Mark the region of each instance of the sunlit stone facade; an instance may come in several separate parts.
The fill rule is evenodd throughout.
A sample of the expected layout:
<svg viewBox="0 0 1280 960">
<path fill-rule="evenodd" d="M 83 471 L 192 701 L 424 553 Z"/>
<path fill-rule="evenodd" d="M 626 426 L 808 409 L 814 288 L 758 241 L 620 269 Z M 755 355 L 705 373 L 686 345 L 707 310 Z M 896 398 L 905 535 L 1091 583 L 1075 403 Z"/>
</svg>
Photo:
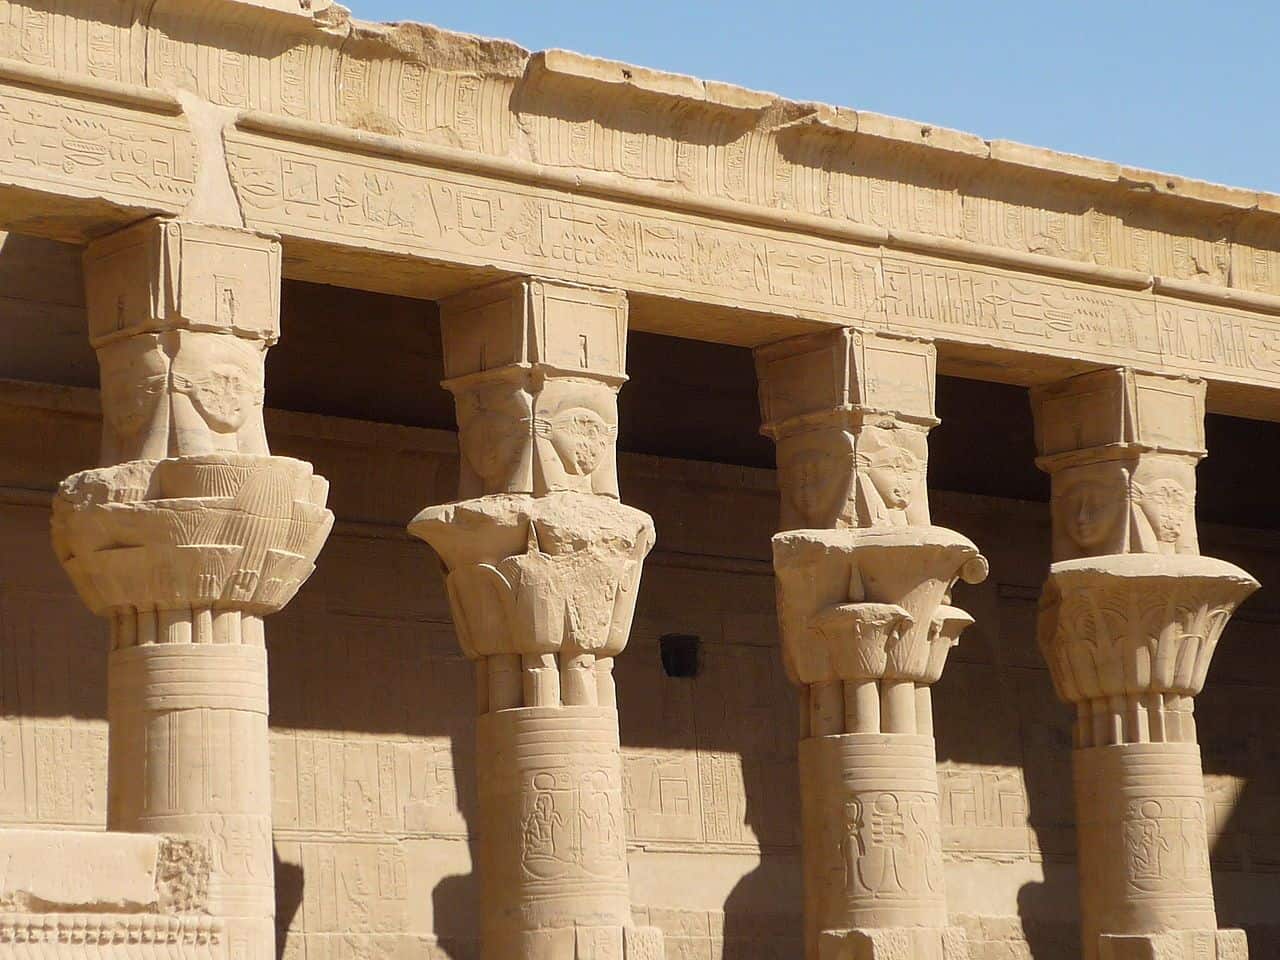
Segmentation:
<svg viewBox="0 0 1280 960">
<path fill-rule="evenodd" d="M 907 960 L 1231 960 L 1280 950 L 1280 663 L 1273 652 L 1280 552 L 1271 488 L 1280 416 L 1280 199 L 557 51 L 539 52 L 414 24 L 365 24 L 326 0 L 14 0 L 0 4 L 0 957 L 286 960 Z"/>
</svg>

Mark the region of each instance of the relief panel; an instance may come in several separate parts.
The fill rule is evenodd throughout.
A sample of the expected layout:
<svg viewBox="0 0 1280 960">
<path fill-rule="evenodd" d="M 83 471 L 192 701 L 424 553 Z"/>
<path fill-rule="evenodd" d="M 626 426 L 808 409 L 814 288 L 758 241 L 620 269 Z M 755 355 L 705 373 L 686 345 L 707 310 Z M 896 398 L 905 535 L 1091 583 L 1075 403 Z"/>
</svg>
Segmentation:
<svg viewBox="0 0 1280 960">
<path fill-rule="evenodd" d="M 136 109 L 59 94 L 32 90 L 0 79 L 0 179 L 35 190 L 91 198 L 101 197 L 116 203 L 173 213 L 179 212 L 193 196 L 197 169 L 197 147 L 182 116 L 148 115 Z"/>
<path fill-rule="evenodd" d="M 608 201 L 508 185 L 497 191 L 483 178 L 442 172 L 387 158 L 354 159 L 323 146 L 282 144 L 258 133 L 238 131 L 227 135 L 232 176 L 251 224 L 298 236 L 474 265 L 493 263 L 519 273 L 562 274 L 668 296 L 678 293 L 748 309 L 801 314 L 821 321 L 859 318 L 888 331 L 1117 363 L 1127 361 L 1236 381 L 1280 383 L 1280 322 L 1242 311 L 1201 308 L 1143 294 L 986 267 L 968 267 L 914 255 L 877 251 L 834 242 L 788 240 L 760 228 L 730 228 L 684 214 L 644 215 Z M 305 202 L 287 187 L 298 170 L 307 170 Z M 391 230 L 387 210 L 398 210 Z"/>
</svg>

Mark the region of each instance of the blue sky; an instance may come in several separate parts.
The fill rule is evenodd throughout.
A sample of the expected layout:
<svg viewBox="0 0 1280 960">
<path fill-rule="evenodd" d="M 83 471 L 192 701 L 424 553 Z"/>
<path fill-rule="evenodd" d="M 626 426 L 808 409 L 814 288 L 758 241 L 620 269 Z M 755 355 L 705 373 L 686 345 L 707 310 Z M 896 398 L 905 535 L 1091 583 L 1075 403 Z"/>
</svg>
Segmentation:
<svg viewBox="0 0 1280 960">
<path fill-rule="evenodd" d="M 558 47 L 809 99 L 896 115 L 996 138 L 1009 139 L 1194 177 L 1280 193 L 1280 0 L 1111 0 L 934 0 L 883 2 L 864 0 L 741 0 L 737 3 L 664 0 L 573 2 L 566 0 L 458 0 L 430 5 L 419 0 L 342 0 L 360 19 L 425 21 L 455 30 L 511 39 L 533 50 Z"/>
</svg>

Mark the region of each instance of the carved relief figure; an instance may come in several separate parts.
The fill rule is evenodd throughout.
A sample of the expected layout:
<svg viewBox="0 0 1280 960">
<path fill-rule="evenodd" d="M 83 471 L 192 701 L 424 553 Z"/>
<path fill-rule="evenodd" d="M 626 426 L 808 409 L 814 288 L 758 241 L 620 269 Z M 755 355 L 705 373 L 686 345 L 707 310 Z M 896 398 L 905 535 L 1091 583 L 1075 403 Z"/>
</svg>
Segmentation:
<svg viewBox="0 0 1280 960">
<path fill-rule="evenodd" d="M 525 818 L 522 829 L 522 857 L 527 869 L 536 874 L 528 865 L 538 860 L 562 860 L 557 851 L 557 834 L 565 825 L 562 816 L 555 810 L 553 794 L 547 788 L 550 775 L 539 775 L 535 780 L 535 786 L 539 788 L 534 797 L 532 808 Z"/>
<path fill-rule="evenodd" d="M 1059 552 L 1068 558 L 1109 554 L 1125 552 L 1128 493 L 1128 471 L 1116 464 L 1104 463 L 1064 471 L 1055 477 L 1052 507 L 1055 531 L 1063 534 L 1055 539 Z"/>
<path fill-rule="evenodd" d="M 780 440 L 778 447 L 778 467 L 784 500 L 781 524 L 783 528 L 822 528 L 852 521 L 853 465 L 852 438 L 842 430 L 814 432 Z"/>
<path fill-rule="evenodd" d="M 622 858 L 624 846 L 606 773 L 594 772 L 580 784 L 578 792 L 578 844 L 583 866 L 590 872 L 609 875 L 615 872 L 617 862 Z"/>
<path fill-rule="evenodd" d="M 903 429 L 866 427 L 858 438 L 856 456 L 858 508 L 860 525 L 873 526 L 887 525 L 904 526 L 928 523 L 928 504 L 924 491 L 927 457 L 927 441 L 924 433 Z"/>
<path fill-rule="evenodd" d="M 1125 852 L 1129 862 L 1130 874 L 1136 885 L 1145 882 L 1157 882 L 1167 879 L 1168 864 L 1167 857 L 1171 849 L 1170 841 L 1163 835 L 1160 818 L 1160 805 L 1153 801 L 1146 801 L 1140 805 L 1137 817 L 1126 820 L 1124 827 Z"/>
<path fill-rule="evenodd" d="M 1134 472 L 1132 487 L 1133 548 L 1141 552 L 1165 554 L 1196 554 L 1198 550 L 1194 519 L 1195 480 L 1193 463 L 1171 456 L 1146 456 Z"/>
</svg>

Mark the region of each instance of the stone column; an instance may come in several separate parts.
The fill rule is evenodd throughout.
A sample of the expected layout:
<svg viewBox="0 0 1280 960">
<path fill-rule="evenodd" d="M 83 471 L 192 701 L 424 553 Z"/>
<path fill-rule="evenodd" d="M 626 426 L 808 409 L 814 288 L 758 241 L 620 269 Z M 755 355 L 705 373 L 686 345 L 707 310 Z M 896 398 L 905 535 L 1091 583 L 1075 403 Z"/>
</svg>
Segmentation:
<svg viewBox="0 0 1280 960">
<path fill-rule="evenodd" d="M 967 955 L 963 932 L 947 923 L 930 687 L 940 677 L 948 651 L 972 618 L 949 603 L 954 581 L 981 582 L 987 566 L 974 544 L 956 532 L 931 525 L 926 484 L 927 433 L 938 422 L 934 414 L 935 349 L 928 341 L 840 329 L 756 349 L 765 434 L 776 441 L 782 531 L 772 539 L 785 670 L 801 692 L 800 782 L 802 801 L 807 960 L 875 960 L 904 957 L 922 960 L 956 960 Z"/>
<path fill-rule="evenodd" d="M 84 261 L 90 337 L 99 357 L 103 416 L 102 466 L 65 479 L 53 502 L 54 547 L 86 605 L 110 621 L 108 815 L 109 830 L 198 835 L 210 843 L 209 911 L 226 919 L 231 958 L 274 960 L 274 903 L 266 655 L 262 617 L 283 607 L 310 573 L 334 519 L 325 506 L 327 485 L 306 462 L 269 455 L 262 417 L 265 351 L 278 335 L 280 245 L 274 238 L 246 231 L 165 220 L 148 220 L 89 244 Z"/>
<path fill-rule="evenodd" d="M 1209 862 L 1202 772 L 1192 707 L 1219 637 L 1235 607 L 1259 586 L 1245 571 L 1225 562 L 1200 556 L 1194 514 L 1196 462 L 1204 456 L 1204 382 L 1110 368 L 1032 390 L 1040 465 L 1052 478 L 1053 561 L 1041 604 L 1039 641 L 1060 698 L 1076 707 L 1073 760 L 1076 799 L 1083 952 L 1087 960 L 1237 959 L 1248 955 L 1243 931 L 1217 929 Z"/>
<path fill-rule="evenodd" d="M 482 956 L 488 960 L 572 960 L 662 957 L 660 931 L 632 926 L 613 662 L 627 643 L 644 558 L 655 540 L 650 516 L 620 503 L 616 472 L 617 393 L 625 378 L 626 298 L 620 292 L 534 280 L 521 280 L 469 292 L 441 305 L 447 388 L 455 395 L 461 456 L 459 501 L 422 510 L 408 529 L 436 549 L 444 568 L 446 588 L 460 644 L 476 665 Z"/>
</svg>

